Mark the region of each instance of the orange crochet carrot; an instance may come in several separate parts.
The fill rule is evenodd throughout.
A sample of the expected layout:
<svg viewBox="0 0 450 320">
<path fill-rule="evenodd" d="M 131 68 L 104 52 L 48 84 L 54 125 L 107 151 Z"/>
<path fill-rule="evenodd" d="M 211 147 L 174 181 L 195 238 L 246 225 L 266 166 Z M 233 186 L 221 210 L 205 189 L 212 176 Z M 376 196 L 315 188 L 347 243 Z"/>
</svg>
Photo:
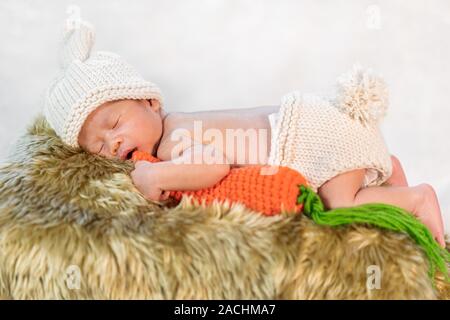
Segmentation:
<svg viewBox="0 0 450 320">
<path fill-rule="evenodd" d="M 194 198 L 209 204 L 214 200 L 221 202 L 227 200 L 232 203 L 240 202 L 250 209 L 261 212 L 266 215 L 272 215 L 280 213 L 281 211 L 298 212 L 302 211 L 302 205 L 297 203 L 297 199 L 299 195 L 299 185 L 307 185 L 306 179 L 297 171 L 287 167 L 279 166 L 277 171 L 272 174 L 261 174 L 261 169 L 268 166 L 257 165 L 248 167 L 236 168 L 232 168 L 227 176 L 213 186 L 205 189 L 194 191 L 171 191 L 170 196 L 179 201 L 183 195 L 190 195 Z M 132 156 L 134 162 L 141 160 L 156 162 L 161 161 L 147 152 L 135 151 Z"/>
</svg>

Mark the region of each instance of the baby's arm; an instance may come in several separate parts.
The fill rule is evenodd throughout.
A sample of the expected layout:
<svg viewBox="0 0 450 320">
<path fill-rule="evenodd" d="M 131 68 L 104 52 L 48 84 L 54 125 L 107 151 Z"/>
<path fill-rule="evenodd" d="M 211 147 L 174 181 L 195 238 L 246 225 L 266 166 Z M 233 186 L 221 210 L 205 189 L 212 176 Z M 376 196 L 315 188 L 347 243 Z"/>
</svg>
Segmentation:
<svg viewBox="0 0 450 320">
<path fill-rule="evenodd" d="M 177 158 L 167 161 L 155 163 L 153 169 L 161 181 L 159 186 L 164 190 L 197 190 L 209 187 L 221 180 L 230 171 L 230 166 L 227 162 L 225 157 L 221 153 L 214 163 L 208 164 L 206 160 L 207 158 L 215 155 L 211 153 L 217 152 L 221 152 L 210 145 L 197 144 L 188 148 Z"/>
<path fill-rule="evenodd" d="M 137 161 L 135 165 L 135 169 L 131 174 L 134 183 L 139 190 L 143 193 L 145 197 L 151 200 L 165 200 L 167 193 L 163 196 L 163 191 L 168 190 L 197 190 L 209 187 L 220 181 L 230 171 L 230 166 L 227 162 L 225 157 L 219 150 L 215 149 L 211 146 L 197 144 L 188 148 L 177 158 L 167 161 L 152 163 L 145 161 Z M 211 164 L 207 164 L 204 160 L 214 155 L 215 162 Z"/>
</svg>

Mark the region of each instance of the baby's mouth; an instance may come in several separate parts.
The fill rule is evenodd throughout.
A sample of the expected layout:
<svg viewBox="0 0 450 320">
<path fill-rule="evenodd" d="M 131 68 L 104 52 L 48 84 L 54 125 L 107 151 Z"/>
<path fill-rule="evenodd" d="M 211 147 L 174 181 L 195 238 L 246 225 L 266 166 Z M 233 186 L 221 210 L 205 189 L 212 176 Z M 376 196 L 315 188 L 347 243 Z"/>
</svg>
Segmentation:
<svg viewBox="0 0 450 320">
<path fill-rule="evenodd" d="M 133 152 L 137 150 L 137 148 L 133 148 L 133 149 L 129 151 L 126 155 L 126 160 L 131 160 L 132 158 Z"/>
</svg>

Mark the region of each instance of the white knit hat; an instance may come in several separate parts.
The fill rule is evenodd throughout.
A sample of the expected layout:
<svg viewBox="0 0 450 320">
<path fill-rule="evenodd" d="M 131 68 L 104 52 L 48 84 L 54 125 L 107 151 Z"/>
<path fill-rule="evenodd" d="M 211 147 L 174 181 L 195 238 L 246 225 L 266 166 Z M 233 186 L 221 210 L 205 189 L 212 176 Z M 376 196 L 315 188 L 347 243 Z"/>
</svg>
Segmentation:
<svg viewBox="0 0 450 320">
<path fill-rule="evenodd" d="M 116 53 L 100 51 L 91 54 L 91 50 L 94 43 L 94 32 L 92 26 L 84 21 L 75 21 L 78 23 L 67 23 L 62 45 L 62 70 L 47 91 L 45 99 L 44 114 L 50 125 L 63 142 L 73 147 L 78 147 L 78 136 L 82 126 L 88 115 L 105 102 L 122 99 L 157 99 L 163 108 L 162 94 L 160 89 L 154 84 L 145 80 L 137 73 L 135 69 L 123 60 Z"/>
</svg>

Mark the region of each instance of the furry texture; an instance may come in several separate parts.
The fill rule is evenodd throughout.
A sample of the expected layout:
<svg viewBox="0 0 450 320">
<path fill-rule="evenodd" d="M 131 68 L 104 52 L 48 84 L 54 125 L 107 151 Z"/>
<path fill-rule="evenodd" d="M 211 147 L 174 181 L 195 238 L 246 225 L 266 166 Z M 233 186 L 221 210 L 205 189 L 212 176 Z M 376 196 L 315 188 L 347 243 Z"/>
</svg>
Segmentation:
<svg viewBox="0 0 450 320">
<path fill-rule="evenodd" d="M 153 204 L 145 200 L 134 187 L 129 176 L 133 164 L 104 159 L 64 146 L 40 115 L 16 145 L 16 149 L 0 170 L 0 296 L 4 298 L 63 298 L 128 299 L 133 298 L 174 299 L 419 299 L 449 298 L 449 286 L 438 274 L 436 290 L 427 276 L 427 262 L 422 251 L 405 235 L 363 226 L 353 225 L 335 228 L 318 226 L 302 215 L 262 216 L 239 205 L 215 204 L 205 207 L 184 199 L 181 204 L 176 206 Z M 367 288 L 367 268 L 372 265 L 380 266 L 381 273 L 381 288 L 371 290 Z M 72 289 L 67 284 L 67 267 L 77 265 L 81 272 L 80 289 Z"/>
</svg>

